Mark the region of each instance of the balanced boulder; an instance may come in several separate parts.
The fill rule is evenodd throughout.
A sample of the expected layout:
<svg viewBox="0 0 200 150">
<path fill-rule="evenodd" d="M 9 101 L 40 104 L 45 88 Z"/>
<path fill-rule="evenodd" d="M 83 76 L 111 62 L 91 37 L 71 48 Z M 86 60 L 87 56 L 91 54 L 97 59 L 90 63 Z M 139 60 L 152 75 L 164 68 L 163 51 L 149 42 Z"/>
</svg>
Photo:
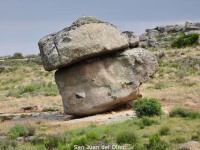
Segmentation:
<svg viewBox="0 0 200 150">
<path fill-rule="evenodd" d="M 70 27 L 66 28 L 59 32 L 48 35 L 41 39 L 38 43 L 45 70 L 49 71 L 57 69 L 71 65 L 82 60 L 90 58 L 115 52 L 116 51 L 123 50 L 129 46 L 128 39 L 124 36 L 122 34 L 116 27 L 111 24 L 104 22 L 92 17 L 82 17 L 73 23 Z"/>
<path fill-rule="evenodd" d="M 139 37 L 134 32 L 128 31 L 121 33 L 116 27 L 109 23 L 101 21 L 93 17 L 82 17 L 74 22 L 70 27 L 66 28 L 59 32 L 46 36 L 39 41 L 39 45 L 41 56 L 45 70 L 49 71 L 53 70 L 57 70 L 55 74 L 55 80 L 62 98 L 65 113 L 77 116 L 84 116 L 91 115 L 107 111 L 137 99 L 137 97 L 142 95 L 139 92 L 139 86 L 155 73 L 158 68 L 158 63 L 155 56 L 146 50 L 139 48 L 134 48 L 139 46 Z"/>
<path fill-rule="evenodd" d="M 158 68 L 158 64 L 155 56 L 151 54 L 147 51 L 141 48 L 137 48 L 135 49 L 131 49 L 104 57 L 94 59 L 79 63 L 75 65 L 58 70 L 55 74 L 55 79 L 59 89 L 61 95 L 63 99 L 64 111 L 69 114 L 80 116 L 90 115 L 103 112 L 117 107 L 123 104 L 127 103 L 136 99 L 139 94 L 139 86 L 145 81 L 149 79 L 149 77 L 153 75 Z"/>
</svg>

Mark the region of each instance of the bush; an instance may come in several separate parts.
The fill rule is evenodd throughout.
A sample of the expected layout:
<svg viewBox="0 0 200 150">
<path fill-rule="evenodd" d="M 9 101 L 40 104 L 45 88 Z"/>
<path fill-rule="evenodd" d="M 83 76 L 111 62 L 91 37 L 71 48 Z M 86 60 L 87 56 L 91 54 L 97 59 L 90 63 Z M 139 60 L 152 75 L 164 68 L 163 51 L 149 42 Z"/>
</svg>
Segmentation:
<svg viewBox="0 0 200 150">
<path fill-rule="evenodd" d="M 17 52 L 13 54 L 12 59 L 23 59 L 24 57 L 22 54 L 22 53 Z"/>
<path fill-rule="evenodd" d="M 159 133 L 161 136 L 168 135 L 170 131 L 170 128 L 165 126 L 164 126 L 159 129 Z"/>
<path fill-rule="evenodd" d="M 199 35 L 195 33 L 192 33 L 188 35 L 182 35 L 174 41 L 172 42 L 171 46 L 175 48 L 179 48 L 189 46 L 197 45 L 198 43 Z"/>
<path fill-rule="evenodd" d="M 172 110 L 169 114 L 170 117 L 180 117 L 185 118 L 196 119 L 200 118 L 200 112 L 186 109 L 184 108 L 176 108 Z"/>
<path fill-rule="evenodd" d="M 165 142 L 161 140 L 160 136 L 158 134 L 154 134 L 150 136 L 149 139 L 149 144 L 147 145 L 147 149 L 150 150 L 164 150 L 168 149 L 169 145 Z"/>
<path fill-rule="evenodd" d="M 120 133 L 119 133 L 116 138 L 116 142 L 121 145 L 124 144 L 133 144 L 137 142 L 137 138 L 136 134 L 132 132 L 125 131 Z"/>
<path fill-rule="evenodd" d="M 9 131 L 7 136 L 12 139 L 15 139 L 19 137 L 27 135 L 27 133 L 28 131 L 26 127 L 21 125 L 17 125 L 17 126 L 12 127 Z"/>
<path fill-rule="evenodd" d="M 161 105 L 159 101 L 157 99 L 153 98 L 147 99 L 148 98 L 145 98 L 137 100 L 134 106 L 136 113 L 138 117 L 148 116 L 151 117 L 149 116 L 161 115 Z"/>
</svg>

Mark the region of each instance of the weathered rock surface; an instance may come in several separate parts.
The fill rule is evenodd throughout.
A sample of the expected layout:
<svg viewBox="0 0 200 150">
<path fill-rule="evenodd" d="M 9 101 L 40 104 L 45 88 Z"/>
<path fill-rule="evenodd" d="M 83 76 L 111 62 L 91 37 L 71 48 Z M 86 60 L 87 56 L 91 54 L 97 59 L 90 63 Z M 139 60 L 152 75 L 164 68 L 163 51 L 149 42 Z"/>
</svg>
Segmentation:
<svg viewBox="0 0 200 150">
<path fill-rule="evenodd" d="M 147 33 L 149 39 L 155 38 L 155 37 L 159 35 L 159 32 L 156 30 L 149 30 Z"/>
<path fill-rule="evenodd" d="M 200 143 L 196 141 L 190 141 L 186 143 L 181 145 L 177 150 L 200 150 Z"/>
<path fill-rule="evenodd" d="M 124 36 L 122 34 L 116 27 L 108 23 L 104 22 L 92 17 L 82 17 L 72 24 L 70 27 L 66 28 L 59 32 L 48 35 L 41 39 L 38 43 L 45 70 L 49 71 L 69 66 L 79 61 L 95 57 L 106 54 L 111 53 L 128 48 L 129 44 L 128 39 Z"/>
<path fill-rule="evenodd" d="M 65 113 L 73 115 L 80 116 L 90 115 L 103 112 L 112 109 L 121 105 L 127 103 L 136 99 L 139 94 L 139 86 L 145 81 L 152 75 L 154 74 L 158 67 L 156 57 L 149 52 L 141 48 L 134 48 L 136 49 L 125 50 L 125 51 L 99 58 L 89 60 L 58 70 L 55 74 L 55 79 L 61 95 L 62 97 L 64 108 Z"/>
<path fill-rule="evenodd" d="M 139 43 L 139 37 L 136 33 L 129 31 L 123 31 L 125 32 L 121 32 L 128 38 L 129 43 L 129 47 L 131 48 L 138 47 Z"/>
</svg>

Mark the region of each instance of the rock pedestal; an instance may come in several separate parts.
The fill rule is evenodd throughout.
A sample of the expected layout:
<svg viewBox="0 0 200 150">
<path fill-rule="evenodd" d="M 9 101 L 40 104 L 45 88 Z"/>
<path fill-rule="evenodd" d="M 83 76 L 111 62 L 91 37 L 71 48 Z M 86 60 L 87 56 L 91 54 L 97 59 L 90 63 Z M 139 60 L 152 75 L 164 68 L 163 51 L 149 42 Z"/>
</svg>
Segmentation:
<svg viewBox="0 0 200 150">
<path fill-rule="evenodd" d="M 57 33 L 49 35 L 39 41 L 39 45 L 42 57 L 44 68 L 49 71 L 50 70 L 58 69 L 55 74 L 55 80 L 62 98 L 65 113 L 77 116 L 82 116 L 91 115 L 107 111 L 137 99 L 139 92 L 139 86 L 153 75 L 158 68 L 156 57 L 149 52 L 141 48 L 131 48 L 133 47 L 137 47 L 139 43 L 139 37 L 132 32 L 127 31 L 123 33 L 117 30 L 117 28 L 110 24 L 96 19 L 92 17 L 82 17 L 75 22 L 69 27 Z"/>
<path fill-rule="evenodd" d="M 151 76 L 156 71 L 158 67 L 157 63 L 156 58 L 147 51 L 140 48 L 132 49 L 112 55 L 81 63 L 65 68 L 58 70 L 55 74 L 55 79 L 57 84 L 59 88 L 60 93 L 63 99 L 64 110 L 67 114 L 71 114 L 80 116 L 85 115 L 89 115 L 103 112 L 112 109 L 136 99 L 139 94 L 139 86 Z"/>
</svg>

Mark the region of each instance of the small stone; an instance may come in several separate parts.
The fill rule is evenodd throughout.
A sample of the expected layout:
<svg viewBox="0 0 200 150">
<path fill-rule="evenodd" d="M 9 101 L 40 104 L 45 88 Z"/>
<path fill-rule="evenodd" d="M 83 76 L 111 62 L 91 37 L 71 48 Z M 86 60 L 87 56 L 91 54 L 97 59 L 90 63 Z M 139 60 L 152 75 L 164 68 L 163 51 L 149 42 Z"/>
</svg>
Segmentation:
<svg viewBox="0 0 200 150">
<path fill-rule="evenodd" d="M 17 141 L 23 141 L 25 139 L 23 137 L 19 137 L 18 136 Z"/>
</svg>

